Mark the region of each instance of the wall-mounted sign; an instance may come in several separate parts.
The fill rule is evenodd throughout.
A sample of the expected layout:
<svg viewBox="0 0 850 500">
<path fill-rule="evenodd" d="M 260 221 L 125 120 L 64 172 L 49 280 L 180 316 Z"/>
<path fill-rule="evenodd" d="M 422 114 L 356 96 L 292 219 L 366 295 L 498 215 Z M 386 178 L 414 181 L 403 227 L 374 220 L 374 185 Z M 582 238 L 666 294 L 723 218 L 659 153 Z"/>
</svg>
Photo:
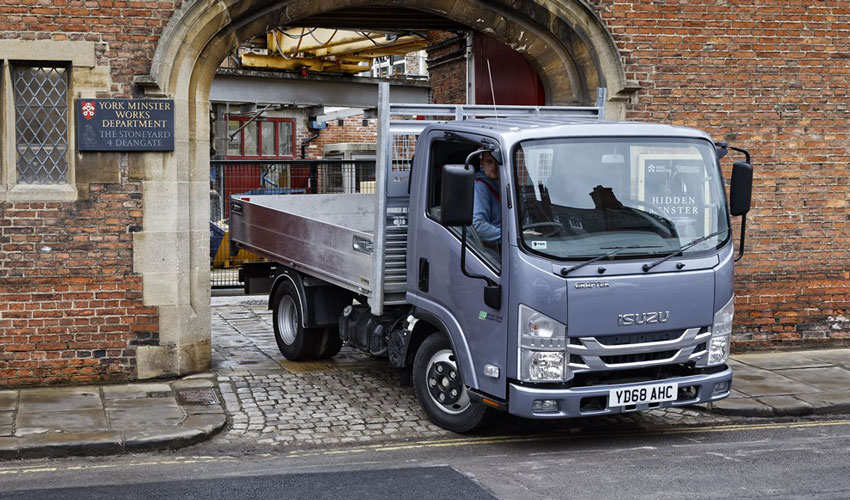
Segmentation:
<svg viewBox="0 0 850 500">
<path fill-rule="evenodd" d="M 174 108 L 172 99 L 76 99 L 76 113 L 77 151 L 174 151 Z"/>
<path fill-rule="evenodd" d="M 638 194 L 639 200 L 644 201 L 662 212 L 658 214 L 672 220 L 682 234 L 706 234 L 710 231 L 711 215 L 706 209 L 710 206 L 711 201 L 708 197 L 709 190 L 706 184 L 705 164 L 702 156 L 691 154 L 642 154 L 639 158 L 638 180 L 639 184 Z M 700 225 L 704 225 L 703 229 L 698 229 Z"/>
</svg>

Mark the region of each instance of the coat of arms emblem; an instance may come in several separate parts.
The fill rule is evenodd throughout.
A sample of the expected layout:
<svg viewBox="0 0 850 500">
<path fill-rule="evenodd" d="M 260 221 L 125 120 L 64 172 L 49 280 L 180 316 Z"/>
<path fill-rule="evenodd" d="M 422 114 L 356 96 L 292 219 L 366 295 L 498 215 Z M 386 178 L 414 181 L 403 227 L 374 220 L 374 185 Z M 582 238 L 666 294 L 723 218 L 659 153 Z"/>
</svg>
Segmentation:
<svg viewBox="0 0 850 500">
<path fill-rule="evenodd" d="M 81 103 L 81 109 L 83 117 L 89 120 L 93 118 L 95 114 L 95 103 L 90 101 L 86 101 Z"/>
</svg>

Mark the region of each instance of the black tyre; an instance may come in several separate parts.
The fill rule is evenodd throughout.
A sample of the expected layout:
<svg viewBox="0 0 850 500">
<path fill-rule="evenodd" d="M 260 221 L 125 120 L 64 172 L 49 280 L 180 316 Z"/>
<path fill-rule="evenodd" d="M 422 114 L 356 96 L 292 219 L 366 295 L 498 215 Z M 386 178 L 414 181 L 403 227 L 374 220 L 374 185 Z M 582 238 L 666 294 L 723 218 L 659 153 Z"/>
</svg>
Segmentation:
<svg viewBox="0 0 850 500">
<path fill-rule="evenodd" d="M 292 361 L 304 361 L 316 358 L 319 353 L 320 344 L 323 338 L 322 332 L 315 329 L 307 329 L 302 326 L 300 304 L 297 292 L 292 283 L 284 281 L 275 292 L 273 312 L 273 324 L 276 342 L 283 356 Z"/>
<path fill-rule="evenodd" d="M 420 403 L 430 420 L 441 427 L 454 432 L 463 433 L 472 431 L 483 425 L 487 411 L 487 407 L 471 400 L 462 381 L 454 353 L 447 338 L 436 332 L 426 338 L 420 346 L 415 356 L 413 368 L 413 384 Z"/>
<path fill-rule="evenodd" d="M 340 337 L 338 324 L 321 329 L 321 339 L 319 343 L 318 352 L 316 358 L 319 359 L 326 359 L 335 356 L 340 350 L 343 343 Z"/>
</svg>

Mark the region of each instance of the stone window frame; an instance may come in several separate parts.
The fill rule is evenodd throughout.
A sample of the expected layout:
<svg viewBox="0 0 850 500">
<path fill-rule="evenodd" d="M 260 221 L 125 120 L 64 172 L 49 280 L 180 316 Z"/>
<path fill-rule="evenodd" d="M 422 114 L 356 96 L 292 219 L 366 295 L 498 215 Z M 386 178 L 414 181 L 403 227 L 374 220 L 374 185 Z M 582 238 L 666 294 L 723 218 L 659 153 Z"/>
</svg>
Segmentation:
<svg viewBox="0 0 850 500">
<path fill-rule="evenodd" d="M 0 202 L 71 201 L 79 199 L 75 180 L 75 165 L 77 160 L 74 103 L 84 93 L 90 93 L 86 87 L 93 82 L 84 82 L 77 70 L 84 69 L 83 73 L 90 73 L 95 66 L 95 42 L 76 41 L 22 40 L 0 40 Z M 40 66 L 61 66 L 67 68 L 67 163 L 66 183 L 57 184 L 31 184 L 18 182 L 15 96 L 13 84 L 13 73 L 15 65 Z M 109 90 L 105 87 L 91 90 Z"/>
</svg>

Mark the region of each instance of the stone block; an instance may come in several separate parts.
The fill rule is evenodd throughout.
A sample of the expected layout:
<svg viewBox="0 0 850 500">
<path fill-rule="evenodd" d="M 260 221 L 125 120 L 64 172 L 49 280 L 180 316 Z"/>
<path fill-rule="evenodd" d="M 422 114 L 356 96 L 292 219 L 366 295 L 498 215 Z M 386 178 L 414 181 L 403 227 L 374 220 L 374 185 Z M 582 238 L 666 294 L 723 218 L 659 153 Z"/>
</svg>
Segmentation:
<svg viewBox="0 0 850 500">
<path fill-rule="evenodd" d="M 178 273 L 180 270 L 178 266 L 178 253 L 181 249 L 179 243 L 181 239 L 179 232 L 171 231 L 151 232 L 147 228 L 141 232 L 134 233 L 134 272 L 147 274 L 160 273 Z M 144 220 L 147 221 L 147 213 Z"/>
<path fill-rule="evenodd" d="M 183 218 L 184 213 L 179 210 L 180 205 L 178 187 L 173 180 L 143 181 L 144 223 L 146 232 L 172 232 L 178 229 L 179 220 Z"/>
<path fill-rule="evenodd" d="M 766 353 L 757 353 L 736 355 L 735 360 L 745 365 L 767 370 L 795 368 L 801 368 L 822 367 L 828 364 L 809 357 L 800 352 L 770 352 Z"/>
<path fill-rule="evenodd" d="M 798 416 L 811 414 L 813 409 L 812 405 L 792 396 L 769 396 L 758 398 L 758 401 L 774 409 L 775 415 L 784 416 Z"/>
<path fill-rule="evenodd" d="M 102 432 L 82 432 L 54 433 L 47 435 L 32 435 L 19 438 L 20 452 L 20 458 L 32 458 L 55 457 L 89 455 L 106 455 L 122 453 L 122 440 L 120 432 L 110 431 Z"/>
<path fill-rule="evenodd" d="M 171 385 L 175 390 L 192 389 L 211 388 L 215 387 L 215 383 L 210 378 L 185 378 L 180 380 L 172 382 Z"/>
<path fill-rule="evenodd" d="M 116 152 L 76 152 L 75 175 L 75 181 L 81 196 L 88 191 L 87 185 L 91 183 L 116 183 L 120 182 L 120 153 Z"/>
<path fill-rule="evenodd" d="M 846 390 L 836 391 L 825 391 L 817 393 L 796 395 L 798 398 L 812 405 L 814 413 L 846 413 L 850 412 L 850 387 Z"/>
<path fill-rule="evenodd" d="M 782 375 L 797 381 L 817 388 L 824 391 L 833 391 L 850 390 L 850 371 L 840 367 L 832 367 L 822 368 L 807 368 L 784 370 L 781 371 Z"/>
<path fill-rule="evenodd" d="M 103 405 L 98 387 L 62 387 L 56 388 L 27 389 L 20 391 L 18 413 L 36 413 L 102 409 Z"/>
<path fill-rule="evenodd" d="M 18 412 L 15 425 L 16 435 L 21 436 L 33 434 L 54 434 L 58 431 L 65 432 L 104 431 L 108 429 L 106 417 L 102 408 L 92 410 L 79 409 L 51 412 L 27 413 Z"/>
<path fill-rule="evenodd" d="M 175 172 L 171 169 L 167 168 L 165 158 L 168 153 L 154 152 L 136 153 L 128 156 L 129 176 L 131 180 L 152 181 L 173 181 L 176 179 Z"/>
<path fill-rule="evenodd" d="M 9 391 L 0 391 L 0 411 L 10 411 L 15 409 L 17 405 L 18 391 L 11 390 Z"/>
<path fill-rule="evenodd" d="M 4 411 L 0 413 L 0 437 L 6 437 L 14 435 L 14 428 L 15 412 L 11 411 Z"/>
<path fill-rule="evenodd" d="M 797 381 L 774 372 L 763 370 L 751 370 L 739 370 L 734 372 L 733 384 L 733 388 L 742 393 L 753 397 L 783 395 L 802 394 L 821 391 L 817 387 Z"/>
<path fill-rule="evenodd" d="M 137 377 L 141 380 L 162 377 L 177 376 L 177 368 L 176 349 L 172 346 L 139 346 L 137 349 Z"/>
<path fill-rule="evenodd" d="M 196 443 L 206 438 L 208 435 L 199 429 L 179 427 L 150 427 L 145 429 L 135 430 L 129 430 L 123 433 L 125 450 L 129 452 L 135 452 L 152 450 L 167 447 L 173 449 L 188 446 Z"/>
<path fill-rule="evenodd" d="M 823 350 L 800 351 L 799 354 L 826 364 L 830 364 L 850 369 L 850 349 L 821 349 Z"/>
<path fill-rule="evenodd" d="M 186 417 L 180 406 L 155 403 L 145 405 L 137 405 L 122 407 L 111 407 L 106 409 L 112 430 L 126 431 L 127 430 L 146 429 L 152 426 L 178 426 Z M 146 400 L 132 400 L 137 402 Z"/>
<path fill-rule="evenodd" d="M 188 416 L 182 424 L 182 428 L 187 428 L 198 429 L 208 436 L 212 435 L 221 430 L 226 425 L 226 417 L 222 414 L 194 414 Z"/>
<path fill-rule="evenodd" d="M 178 290 L 180 274 L 172 272 L 143 272 L 143 290 L 144 304 L 151 306 L 160 306 L 177 304 L 179 295 Z M 169 325 L 160 319 L 160 337 L 162 337 L 163 331 L 167 329 Z"/>
<path fill-rule="evenodd" d="M 160 395 L 171 393 L 171 387 L 166 383 L 143 383 L 139 384 L 128 384 L 102 387 L 103 396 L 105 405 L 109 405 L 111 399 L 123 399 L 148 398 L 152 394 Z"/>
<path fill-rule="evenodd" d="M 0 460 L 10 460 L 19 458 L 19 451 L 20 447 L 18 438 L 14 437 L 0 436 Z"/>
<path fill-rule="evenodd" d="M 195 342 L 182 344 L 178 347 L 179 353 L 179 373 L 184 374 L 195 373 L 209 370 L 211 366 L 211 344 L 209 338 Z"/>
</svg>

